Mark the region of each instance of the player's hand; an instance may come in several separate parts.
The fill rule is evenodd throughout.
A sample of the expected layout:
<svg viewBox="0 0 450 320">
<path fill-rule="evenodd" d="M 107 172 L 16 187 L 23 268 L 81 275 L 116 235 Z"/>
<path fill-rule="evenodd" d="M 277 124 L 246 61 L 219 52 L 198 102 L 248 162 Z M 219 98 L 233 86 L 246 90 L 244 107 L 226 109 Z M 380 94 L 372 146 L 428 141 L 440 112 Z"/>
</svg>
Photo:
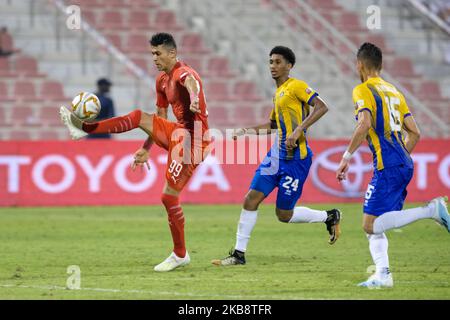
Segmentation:
<svg viewBox="0 0 450 320">
<path fill-rule="evenodd" d="M 286 148 L 287 150 L 291 150 L 297 147 L 297 142 L 301 135 L 303 131 L 297 130 L 296 128 L 286 139 Z"/>
<path fill-rule="evenodd" d="M 201 112 L 199 104 L 199 99 L 200 98 L 196 97 L 192 99 L 191 98 L 190 111 L 194 113 L 197 113 Z"/>
<path fill-rule="evenodd" d="M 348 171 L 349 167 L 349 162 L 348 160 L 342 159 L 336 172 L 336 177 L 339 182 L 346 180 L 346 175 Z"/>
<path fill-rule="evenodd" d="M 234 129 L 232 135 L 232 139 L 235 140 L 240 136 L 245 135 L 245 134 L 247 130 L 244 128 L 237 128 L 239 129 Z"/>
<path fill-rule="evenodd" d="M 139 167 L 146 166 L 148 170 L 150 170 L 150 166 L 148 161 L 149 157 L 149 153 L 146 149 L 142 148 L 141 148 L 135 152 L 134 156 L 134 160 L 132 164 L 131 163 L 131 168 L 134 172 L 137 167 Z"/>
</svg>

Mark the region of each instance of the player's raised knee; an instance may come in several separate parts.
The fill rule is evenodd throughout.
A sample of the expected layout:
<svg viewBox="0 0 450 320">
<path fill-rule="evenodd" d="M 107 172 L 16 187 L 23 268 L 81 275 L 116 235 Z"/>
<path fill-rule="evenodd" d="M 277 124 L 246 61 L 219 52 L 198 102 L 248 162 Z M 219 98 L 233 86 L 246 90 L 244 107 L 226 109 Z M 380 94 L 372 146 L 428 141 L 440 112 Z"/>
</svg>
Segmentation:
<svg viewBox="0 0 450 320">
<path fill-rule="evenodd" d="M 368 234 L 373 234 L 373 224 L 369 223 L 363 223 L 363 227 L 362 225 L 364 231 Z"/>
<path fill-rule="evenodd" d="M 276 208 L 276 213 L 277 217 L 280 222 L 287 223 L 291 220 L 292 216 L 292 209 L 291 211 L 283 210 Z"/>
</svg>

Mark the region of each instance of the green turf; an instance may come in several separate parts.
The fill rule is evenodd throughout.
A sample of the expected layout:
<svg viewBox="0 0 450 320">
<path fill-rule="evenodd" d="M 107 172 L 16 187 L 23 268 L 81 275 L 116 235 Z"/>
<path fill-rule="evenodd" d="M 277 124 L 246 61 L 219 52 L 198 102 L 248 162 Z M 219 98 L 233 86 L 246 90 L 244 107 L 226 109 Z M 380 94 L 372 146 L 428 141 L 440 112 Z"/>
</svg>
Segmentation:
<svg viewBox="0 0 450 320">
<path fill-rule="evenodd" d="M 224 257 L 234 244 L 240 206 L 185 206 L 187 244 L 192 260 L 189 266 L 167 273 L 155 273 L 152 268 L 171 252 L 171 240 L 165 213 L 160 206 L 142 207 L 11 208 L 0 210 L 0 299 L 450 299 L 450 235 L 432 221 L 419 221 L 398 231 L 388 232 L 391 269 L 394 275 L 395 285 L 393 289 L 371 290 L 356 287 L 355 284 L 367 278 L 367 267 L 372 264 L 366 238 L 361 228 L 360 205 L 337 205 L 344 213 L 342 238 L 333 246 L 327 245 L 327 233 L 323 224 L 283 224 L 277 221 L 272 205 L 261 206 L 257 224 L 251 239 L 247 254 L 247 265 L 224 268 L 211 265 L 209 260 Z M 65 290 L 68 265 L 78 265 L 81 269 L 81 290 Z"/>
</svg>

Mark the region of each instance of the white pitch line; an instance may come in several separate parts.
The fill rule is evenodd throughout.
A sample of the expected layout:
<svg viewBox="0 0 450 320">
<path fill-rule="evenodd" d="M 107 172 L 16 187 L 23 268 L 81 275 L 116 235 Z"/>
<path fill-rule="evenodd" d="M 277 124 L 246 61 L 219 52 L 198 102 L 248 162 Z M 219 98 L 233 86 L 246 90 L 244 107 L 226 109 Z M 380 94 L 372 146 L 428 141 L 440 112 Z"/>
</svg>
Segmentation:
<svg viewBox="0 0 450 320">
<path fill-rule="evenodd" d="M 206 294 L 185 293 L 177 292 L 160 291 L 140 290 L 125 290 L 121 289 L 99 288 L 81 288 L 77 290 L 70 290 L 71 291 L 76 291 L 80 290 L 89 291 L 101 292 L 120 293 L 136 293 L 156 295 L 179 296 L 197 297 L 198 298 L 202 297 L 211 298 L 211 297 L 229 299 L 247 299 L 251 298 L 270 299 L 280 299 L 280 296 L 254 295 L 228 295 Z M 55 290 L 60 290 L 69 291 L 66 287 L 58 286 L 34 286 L 22 285 L 4 284 L 0 284 L 0 287 L 7 288 L 17 288 L 32 289 Z M 298 300 L 304 300 L 309 298 L 301 297 L 289 297 L 289 299 Z"/>
</svg>

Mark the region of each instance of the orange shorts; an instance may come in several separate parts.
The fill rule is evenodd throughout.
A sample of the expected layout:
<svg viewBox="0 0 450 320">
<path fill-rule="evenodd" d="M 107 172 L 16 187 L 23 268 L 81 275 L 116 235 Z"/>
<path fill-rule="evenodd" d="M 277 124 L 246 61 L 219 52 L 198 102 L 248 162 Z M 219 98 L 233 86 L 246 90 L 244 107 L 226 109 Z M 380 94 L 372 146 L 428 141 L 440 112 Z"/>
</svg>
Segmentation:
<svg viewBox="0 0 450 320">
<path fill-rule="evenodd" d="M 169 186 L 177 191 L 181 191 L 190 179 L 196 167 L 203 161 L 207 154 L 208 150 L 209 141 L 198 140 L 197 142 L 195 138 L 191 138 L 191 133 L 178 123 L 169 121 L 155 115 L 153 117 L 153 133 L 152 137 L 155 143 L 162 148 L 168 151 L 168 158 L 166 170 L 166 180 Z"/>
</svg>

